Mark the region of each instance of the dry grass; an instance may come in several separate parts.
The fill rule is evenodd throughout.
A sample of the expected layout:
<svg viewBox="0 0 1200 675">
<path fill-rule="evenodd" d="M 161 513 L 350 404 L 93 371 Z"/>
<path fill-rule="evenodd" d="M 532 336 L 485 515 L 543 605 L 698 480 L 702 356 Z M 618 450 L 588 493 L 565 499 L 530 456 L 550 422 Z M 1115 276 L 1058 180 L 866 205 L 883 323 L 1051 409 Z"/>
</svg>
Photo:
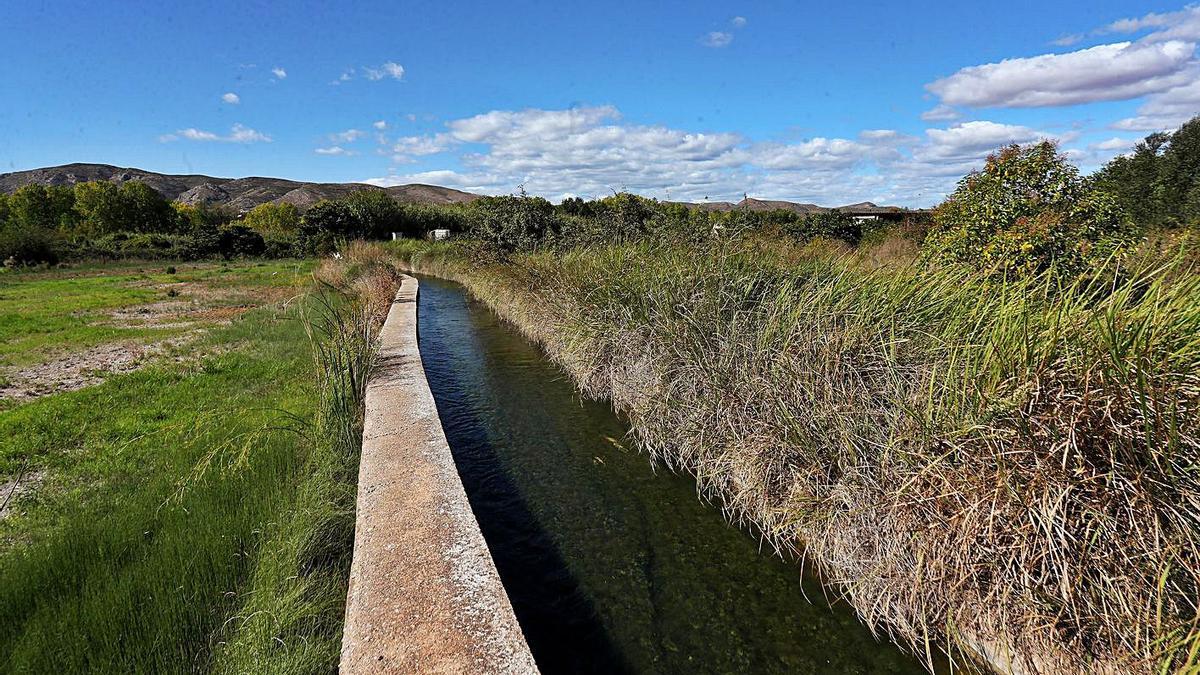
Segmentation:
<svg viewBox="0 0 1200 675">
<path fill-rule="evenodd" d="M 660 462 L 696 475 L 701 491 L 722 501 L 731 520 L 755 522 L 778 549 L 811 558 L 867 621 L 905 643 L 1010 654 L 1026 672 L 1179 672 L 1197 667 L 1200 518 L 1200 280 L 1184 257 L 1163 265 L 1147 254 L 1139 267 L 1061 289 L 1045 278 L 995 285 L 952 270 L 931 271 L 839 251 L 733 242 L 704 251 L 636 245 L 521 257 L 514 265 L 474 265 L 452 246 L 407 244 L 393 249 L 415 269 L 457 279 L 547 349 L 590 397 L 607 398 L 628 417 L 639 444 Z"/>
</svg>

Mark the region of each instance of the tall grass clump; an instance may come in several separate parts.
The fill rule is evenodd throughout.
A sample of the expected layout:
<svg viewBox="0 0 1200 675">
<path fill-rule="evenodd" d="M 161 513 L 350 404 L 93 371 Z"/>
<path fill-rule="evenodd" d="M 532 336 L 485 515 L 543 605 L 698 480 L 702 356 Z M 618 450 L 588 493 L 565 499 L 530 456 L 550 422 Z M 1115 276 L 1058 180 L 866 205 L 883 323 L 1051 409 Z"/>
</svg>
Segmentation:
<svg viewBox="0 0 1200 675">
<path fill-rule="evenodd" d="M 1185 670 L 1197 667 L 1200 518 L 1200 414 L 1200 278 L 1185 259 L 1135 258 L 1135 268 L 1112 264 L 1071 282 L 1053 270 L 1005 281 L 952 267 L 879 266 L 856 252 L 747 239 L 714 242 L 708 249 L 639 243 L 526 254 L 506 264 L 476 262 L 467 247 L 400 243 L 391 248 L 410 268 L 455 278 L 544 347 L 590 397 L 607 398 L 629 419 L 635 440 L 657 461 L 694 475 L 704 496 L 718 500 L 734 522 L 755 524 L 781 552 L 810 559 L 870 625 L 921 651 L 936 646 L 1028 672 L 1140 672 Z"/>
<path fill-rule="evenodd" d="M 217 670 L 232 673 L 257 672 L 325 672 L 335 670 L 338 659 L 354 535 L 358 461 L 361 448 L 365 390 L 377 354 L 376 335 L 399 284 L 400 275 L 377 254 L 376 247 L 358 244 L 350 246 L 341 258 L 324 260 L 314 274 L 324 288 L 302 318 L 313 351 L 318 405 L 309 431 L 314 449 L 296 509 L 284 520 L 268 545 L 269 554 L 260 556 L 251 592 L 237 614 L 225 623 L 229 633 L 219 642 Z"/>
</svg>

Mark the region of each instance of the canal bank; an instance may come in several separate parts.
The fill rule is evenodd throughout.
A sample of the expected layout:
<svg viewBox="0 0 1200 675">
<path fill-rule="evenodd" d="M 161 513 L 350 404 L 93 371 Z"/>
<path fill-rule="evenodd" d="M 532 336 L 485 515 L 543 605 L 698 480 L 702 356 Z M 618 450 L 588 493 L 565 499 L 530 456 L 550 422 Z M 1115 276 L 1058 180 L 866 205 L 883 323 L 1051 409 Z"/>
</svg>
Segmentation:
<svg viewBox="0 0 1200 675">
<path fill-rule="evenodd" d="M 407 672 L 468 673 L 535 673 L 536 668 L 462 487 L 426 378 L 417 343 L 418 280 L 405 276 L 379 335 L 379 354 L 366 390 L 363 439 L 359 473 L 355 534 L 340 665 L 342 674 Z"/>
</svg>

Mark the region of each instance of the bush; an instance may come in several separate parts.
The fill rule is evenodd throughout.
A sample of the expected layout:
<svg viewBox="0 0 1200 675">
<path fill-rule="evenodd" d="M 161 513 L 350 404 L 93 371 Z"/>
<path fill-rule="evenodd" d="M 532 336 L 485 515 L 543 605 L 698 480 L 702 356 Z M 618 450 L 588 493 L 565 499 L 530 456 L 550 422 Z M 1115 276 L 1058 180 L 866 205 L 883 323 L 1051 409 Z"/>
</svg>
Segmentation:
<svg viewBox="0 0 1200 675">
<path fill-rule="evenodd" d="M 221 230 L 219 248 L 221 255 L 226 259 L 257 256 L 262 255 L 265 249 L 265 244 L 263 236 L 244 225 L 232 225 Z"/>
<path fill-rule="evenodd" d="M 6 265 L 17 264 L 31 264 L 43 262 L 53 263 L 57 262 L 58 258 L 53 248 L 51 236 L 46 232 L 38 229 L 10 226 L 0 226 L 0 258 Z"/>
<path fill-rule="evenodd" d="M 557 234 L 562 226 L 553 207 L 545 198 L 529 197 L 522 190 L 521 194 L 495 197 L 484 197 L 472 203 L 473 221 L 473 234 L 503 254 L 519 251 L 532 251 L 540 247 L 549 237 Z"/>
<path fill-rule="evenodd" d="M 1067 277 L 1095 267 L 1134 241 L 1137 233 L 1112 193 L 1089 185 L 1050 141 L 1024 147 L 1012 145 L 988 157 L 984 170 L 963 177 L 955 191 L 935 211 L 933 229 L 926 241 L 925 255 L 928 260 L 969 264 L 992 274 L 1026 275 L 1052 269 Z"/>
</svg>

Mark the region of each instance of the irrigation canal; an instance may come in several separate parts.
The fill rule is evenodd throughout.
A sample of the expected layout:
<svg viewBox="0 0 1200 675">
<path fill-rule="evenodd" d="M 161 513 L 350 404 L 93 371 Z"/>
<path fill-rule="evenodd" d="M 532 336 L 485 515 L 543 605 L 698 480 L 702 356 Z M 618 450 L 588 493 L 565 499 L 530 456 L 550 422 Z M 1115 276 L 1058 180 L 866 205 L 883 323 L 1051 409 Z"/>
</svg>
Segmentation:
<svg viewBox="0 0 1200 675">
<path fill-rule="evenodd" d="M 692 478 L 658 470 L 625 443 L 627 427 L 604 402 L 581 401 L 569 379 L 535 347 L 457 284 L 430 277 L 421 277 L 418 309 L 420 349 L 428 381 L 469 499 L 531 650 L 543 673 L 924 673 L 923 667 L 892 644 L 878 642 L 846 607 L 829 607 L 816 581 L 761 547 L 752 536 L 727 524 L 717 509 L 698 500 Z"/>
</svg>

